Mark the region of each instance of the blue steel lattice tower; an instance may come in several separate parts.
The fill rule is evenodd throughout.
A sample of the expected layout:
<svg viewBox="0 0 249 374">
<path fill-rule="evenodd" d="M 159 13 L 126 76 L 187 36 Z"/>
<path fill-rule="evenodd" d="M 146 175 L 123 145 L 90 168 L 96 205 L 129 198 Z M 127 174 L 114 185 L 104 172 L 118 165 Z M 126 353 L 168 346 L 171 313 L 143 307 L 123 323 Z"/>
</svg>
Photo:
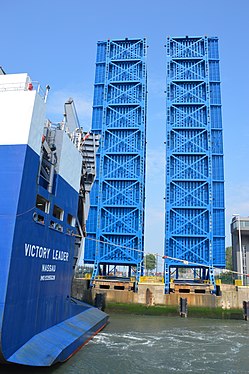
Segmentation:
<svg viewBox="0 0 249 374">
<path fill-rule="evenodd" d="M 166 46 L 167 54 L 167 80 L 166 171 L 165 268 L 165 292 L 170 293 L 170 282 L 171 270 L 175 271 L 175 277 L 178 278 L 178 268 L 188 267 L 193 269 L 194 276 L 198 275 L 200 279 L 209 279 L 214 291 L 215 285 L 213 267 L 225 267 L 224 190 L 223 147 L 219 63 L 218 48 L 218 40 L 215 36 L 210 38 L 206 37 L 168 37 Z"/>
<path fill-rule="evenodd" d="M 92 127 L 92 131 L 101 135 L 100 146 L 97 155 L 97 163 L 96 168 L 97 176 L 90 197 L 91 204 L 87 224 L 87 236 L 85 246 L 84 263 L 94 263 L 92 282 L 101 270 L 103 275 L 115 270 L 117 265 L 129 266 L 129 275 L 133 266 L 136 270 L 136 281 L 140 279 L 144 245 L 145 154 L 147 81 L 146 72 L 146 39 L 125 39 L 123 40 L 98 41 L 94 95 Z"/>
</svg>

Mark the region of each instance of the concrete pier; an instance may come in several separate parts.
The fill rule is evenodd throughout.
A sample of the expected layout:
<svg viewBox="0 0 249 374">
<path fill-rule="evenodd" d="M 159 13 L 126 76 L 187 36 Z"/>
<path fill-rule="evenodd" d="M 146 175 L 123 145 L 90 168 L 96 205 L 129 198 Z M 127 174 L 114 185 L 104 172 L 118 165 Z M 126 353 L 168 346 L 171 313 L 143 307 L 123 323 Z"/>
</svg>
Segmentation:
<svg viewBox="0 0 249 374">
<path fill-rule="evenodd" d="M 150 306 L 156 305 L 175 306 L 179 306 L 180 298 L 182 297 L 186 298 L 188 306 L 211 308 L 234 309 L 243 309 L 243 301 L 249 301 L 249 286 L 240 286 L 221 284 L 220 287 L 220 296 L 212 295 L 208 285 L 199 285 L 195 286 L 191 285 L 183 285 L 175 287 L 174 292 L 167 295 L 164 292 L 164 283 L 139 283 L 138 288 L 138 292 L 134 292 L 131 287 L 126 285 L 124 289 L 119 285 L 118 289 L 113 287 L 107 288 L 96 287 L 89 290 L 89 280 L 77 278 L 75 278 L 73 282 L 72 291 L 72 296 L 78 299 L 91 303 L 93 302 L 97 293 L 104 293 L 106 304 L 113 303 L 140 304 Z"/>
</svg>

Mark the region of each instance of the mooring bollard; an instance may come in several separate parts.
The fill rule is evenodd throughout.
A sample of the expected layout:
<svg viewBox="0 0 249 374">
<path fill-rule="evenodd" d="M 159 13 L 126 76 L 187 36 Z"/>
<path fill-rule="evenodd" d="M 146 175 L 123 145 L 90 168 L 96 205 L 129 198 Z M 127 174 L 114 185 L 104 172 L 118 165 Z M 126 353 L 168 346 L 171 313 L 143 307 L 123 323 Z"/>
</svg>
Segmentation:
<svg viewBox="0 0 249 374">
<path fill-rule="evenodd" d="M 243 310 L 244 320 L 247 321 L 249 316 L 249 302 L 247 301 L 243 301 Z"/>
<path fill-rule="evenodd" d="M 187 303 L 187 298 L 182 298 L 181 296 L 180 301 L 180 316 L 183 317 L 187 317 L 187 310 L 188 312 Z"/>
</svg>

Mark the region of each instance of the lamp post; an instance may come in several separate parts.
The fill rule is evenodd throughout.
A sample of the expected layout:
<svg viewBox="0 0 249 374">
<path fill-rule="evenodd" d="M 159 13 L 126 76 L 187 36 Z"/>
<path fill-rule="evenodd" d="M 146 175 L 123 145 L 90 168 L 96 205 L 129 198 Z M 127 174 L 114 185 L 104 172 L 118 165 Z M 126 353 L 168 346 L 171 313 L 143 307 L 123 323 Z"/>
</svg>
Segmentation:
<svg viewBox="0 0 249 374">
<path fill-rule="evenodd" d="M 235 216 L 237 221 L 238 219 L 238 228 L 239 244 L 240 261 L 241 276 L 241 280 L 242 284 L 243 287 L 243 267 L 242 252 L 242 248 L 241 233 L 240 216 L 239 214 L 233 214 L 234 218 Z"/>
</svg>

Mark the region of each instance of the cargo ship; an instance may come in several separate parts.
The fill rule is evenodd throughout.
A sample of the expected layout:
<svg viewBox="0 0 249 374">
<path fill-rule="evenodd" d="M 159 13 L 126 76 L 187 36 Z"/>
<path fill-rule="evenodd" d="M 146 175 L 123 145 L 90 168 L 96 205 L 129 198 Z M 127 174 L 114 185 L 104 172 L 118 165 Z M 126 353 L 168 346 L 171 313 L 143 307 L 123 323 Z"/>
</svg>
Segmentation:
<svg viewBox="0 0 249 374">
<path fill-rule="evenodd" d="M 34 366 L 49 366 L 67 359 L 108 323 L 108 315 L 100 309 L 71 297 L 71 287 L 75 269 L 84 239 L 87 198 L 87 194 L 94 179 L 94 166 L 86 162 L 90 154 L 84 155 L 84 139 L 89 138 L 80 126 L 73 100 L 69 99 L 65 104 L 62 121 L 55 124 L 46 119 L 46 108 L 49 86 L 43 90 L 37 82 L 33 82 L 27 73 L 15 74 L 7 74 L 0 68 L 0 122 L 1 126 L 0 149 L 0 259 L 1 266 L 0 277 L 0 362 Z M 93 149 L 98 140 L 91 134 Z"/>
</svg>

